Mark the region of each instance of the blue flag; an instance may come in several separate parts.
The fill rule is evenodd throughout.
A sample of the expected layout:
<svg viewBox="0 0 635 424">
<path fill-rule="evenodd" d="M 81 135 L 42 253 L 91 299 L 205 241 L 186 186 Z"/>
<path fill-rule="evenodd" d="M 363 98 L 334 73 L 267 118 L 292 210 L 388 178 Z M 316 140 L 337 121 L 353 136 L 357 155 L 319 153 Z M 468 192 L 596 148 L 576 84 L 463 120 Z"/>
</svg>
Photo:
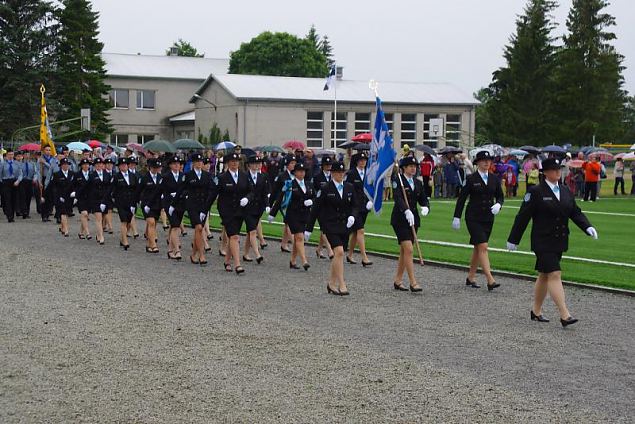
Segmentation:
<svg viewBox="0 0 635 424">
<path fill-rule="evenodd" d="M 378 96 L 376 99 L 376 117 L 367 168 L 366 177 L 364 183 L 364 190 L 367 196 L 373 203 L 373 208 L 376 214 L 380 213 L 382 207 L 383 195 L 384 178 L 392 172 L 396 156 L 396 153 L 393 147 L 393 140 L 390 134 L 381 105 L 381 100 Z"/>
</svg>

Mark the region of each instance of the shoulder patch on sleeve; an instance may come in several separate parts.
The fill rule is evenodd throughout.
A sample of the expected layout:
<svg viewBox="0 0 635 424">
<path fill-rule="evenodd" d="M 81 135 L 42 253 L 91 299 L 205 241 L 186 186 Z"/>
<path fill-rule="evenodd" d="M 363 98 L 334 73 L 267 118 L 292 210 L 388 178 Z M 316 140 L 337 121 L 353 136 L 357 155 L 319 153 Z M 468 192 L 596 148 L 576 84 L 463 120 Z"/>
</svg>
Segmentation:
<svg viewBox="0 0 635 424">
<path fill-rule="evenodd" d="M 321 190 L 318 190 L 317 194 L 316 195 L 317 199 L 318 198 L 321 196 Z"/>
<path fill-rule="evenodd" d="M 529 202 L 531 198 L 531 193 L 526 193 L 523 200 L 525 201 L 523 202 Z"/>
<path fill-rule="evenodd" d="M 393 181 L 392 184 L 392 188 L 395 189 L 399 186 L 398 185 L 396 181 Z"/>
</svg>

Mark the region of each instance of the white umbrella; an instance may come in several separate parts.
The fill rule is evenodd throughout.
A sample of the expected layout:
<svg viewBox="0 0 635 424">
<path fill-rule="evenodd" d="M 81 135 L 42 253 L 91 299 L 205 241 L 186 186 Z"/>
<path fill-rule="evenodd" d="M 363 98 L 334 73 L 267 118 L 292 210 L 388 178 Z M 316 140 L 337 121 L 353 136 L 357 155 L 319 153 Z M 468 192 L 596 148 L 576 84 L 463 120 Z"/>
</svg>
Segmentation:
<svg viewBox="0 0 635 424">
<path fill-rule="evenodd" d="M 225 141 L 220 143 L 215 146 L 214 150 L 221 150 L 232 149 L 237 145 L 234 143 L 229 141 Z"/>
<path fill-rule="evenodd" d="M 635 144 L 633 144 L 630 148 L 630 150 L 635 150 Z"/>
<path fill-rule="evenodd" d="M 87 144 L 82 142 L 72 142 L 67 145 L 67 148 L 71 151 L 76 151 L 81 152 L 84 150 L 92 151 L 91 147 Z"/>
</svg>

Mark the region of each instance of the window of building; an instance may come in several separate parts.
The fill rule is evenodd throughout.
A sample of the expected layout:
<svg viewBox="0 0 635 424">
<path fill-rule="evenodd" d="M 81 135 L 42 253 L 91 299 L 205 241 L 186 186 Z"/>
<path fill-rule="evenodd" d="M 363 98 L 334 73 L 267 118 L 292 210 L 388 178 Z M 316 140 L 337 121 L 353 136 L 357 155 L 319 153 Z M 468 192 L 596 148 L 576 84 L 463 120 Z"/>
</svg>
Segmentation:
<svg viewBox="0 0 635 424">
<path fill-rule="evenodd" d="M 446 140 L 446 145 L 450 145 L 452 146 L 459 147 L 461 138 L 461 114 L 448 114 L 446 117 L 446 130 L 445 134 Z"/>
<path fill-rule="evenodd" d="M 307 143 L 307 147 L 314 147 L 321 148 L 323 145 L 323 112 L 307 111 L 307 134 L 306 139 Z"/>
<path fill-rule="evenodd" d="M 331 139 L 335 141 L 336 146 L 346 141 L 347 141 L 347 112 L 337 112 L 337 120 L 335 120 L 333 111 L 331 114 L 331 120 L 332 124 L 331 131 Z"/>
<path fill-rule="evenodd" d="M 401 147 L 407 144 L 411 147 L 415 147 L 417 130 L 416 125 L 416 114 L 401 114 Z"/>
<path fill-rule="evenodd" d="M 194 131 L 190 130 L 179 130 L 181 131 L 176 131 L 176 139 L 194 139 Z"/>
<path fill-rule="evenodd" d="M 110 136 L 111 144 L 112 144 L 116 145 L 114 146 L 123 146 L 127 144 L 128 142 L 128 134 L 113 134 Z"/>
<path fill-rule="evenodd" d="M 151 90 L 137 90 L 137 109 L 144 110 L 155 110 L 155 91 Z"/>
<path fill-rule="evenodd" d="M 143 144 L 150 141 L 155 139 L 155 135 L 151 134 L 140 134 L 142 135 L 137 135 L 137 143 L 139 144 Z"/>
<path fill-rule="evenodd" d="M 129 90 L 125 89 L 114 89 L 110 91 L 110 102 L 113 108 L 118 109 L 129 109 Z"/>
<path fill-rule="evenodd" d="M 370 132 L 370 128 L 371 114 L 369 113 L 355 113 L 355 135 L 357 135 Z"/>
<path fill-rule="evenodd" d="M 424 114 L 423 131 L 423 143 L 433 148 L 438 148 L 438 137 L 431 135 L 430 122 L 431 119 L 438 119 L 440 115 L 436 114 Z"/>
</svg>

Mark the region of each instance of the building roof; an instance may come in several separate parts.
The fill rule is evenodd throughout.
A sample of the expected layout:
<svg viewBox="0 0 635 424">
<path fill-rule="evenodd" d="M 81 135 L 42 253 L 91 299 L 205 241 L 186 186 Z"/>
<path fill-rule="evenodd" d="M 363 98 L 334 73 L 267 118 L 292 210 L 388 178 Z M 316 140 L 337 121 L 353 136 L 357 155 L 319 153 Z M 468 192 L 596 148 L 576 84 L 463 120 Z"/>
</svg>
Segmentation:
<svg viewBox="0 0 635 424">
<path fill-rule="evenodd" d="M 170 117 L 167 119 L 171 122 L 175 122 L 194 121 L 195 119 L 195 112 L 194 110 L 182 113 Z"/>
<path fill-rule="evenodd" d="M 188 80 L 205 80 L 210 74 L 223 74 L 227 72 L 229 67 L 229 59 L 203 58 L 175 56 L 144 55 L 111 53 L 102 53 L 102 57 L 106 63 L 106 72 L 109 77 L 115 76 L 124 77 L 147 78 L 179 79 Z"/>
<path fill-rule="evenodd" d="M 331 102 L 335 99 L 332 89 L 324 92 L 325 78 L 311 78 L 226 74 L 213 74 L 197 89 L 196 94 L 201 94 L 211 82 L 215 81 L 237 99 L 242 100 L 303 101 Z M 444 83 L 384 82 L 380 82 L 378 90 L 384 103 L 408 104 L 462 105 L 477 105 L 480 103 L 470 94 L 464 92 L 452 84 Z M 371 103 L 375 101 L 374 93 L 370 90 L 368 81 L 337 80 L 337 101 L 356 103 Z M 196 98 L 192 97 L 189 102 L 194 103 Z"/>
</svg>

